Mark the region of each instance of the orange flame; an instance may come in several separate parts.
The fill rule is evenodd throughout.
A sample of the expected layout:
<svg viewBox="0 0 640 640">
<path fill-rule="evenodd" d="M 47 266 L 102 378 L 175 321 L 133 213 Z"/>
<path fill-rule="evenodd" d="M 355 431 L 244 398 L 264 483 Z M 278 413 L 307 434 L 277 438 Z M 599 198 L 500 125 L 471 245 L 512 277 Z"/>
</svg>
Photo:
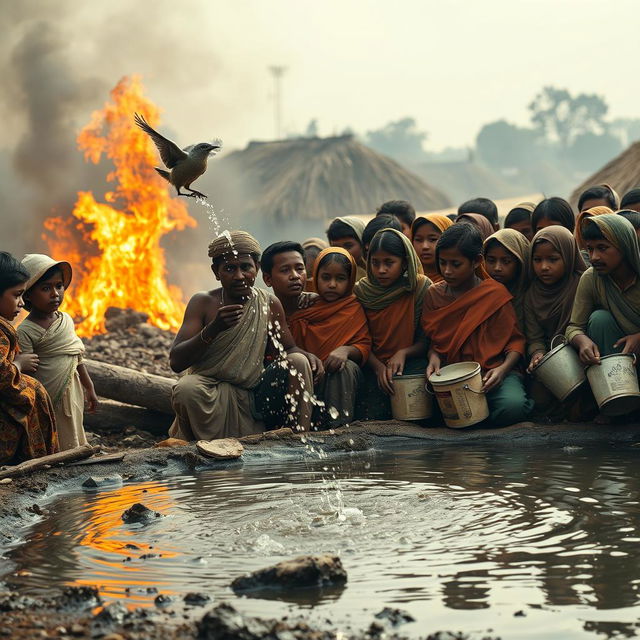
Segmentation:
<svg viewBox="0 0 640 640">
<path fill-rule="evenodd" d="M 160 245 L 160 238 L 169 232 L 196 225 L 183 202 L 169 196 L 169 184 L 157 175 L 153 168 L 158 162 L 158 155 L 151 139 L 133 123 L 134 111 L 143 114 L 152 127 L 158 126 L 160 110 L 144 95 L 140 76 L 123 78 L 111 92 L 111 101 L 106 103 L 103 109 L 92 114 L 91 120 L 79 133 L 77 141 L 87 160 L 97 165 L 104 154 L 115 166 L 107 176 L 107 182 L 115 182 L 115 187 L 104 195 L 105 203 L 98 203 L 91 192 L 80 191 L 70 219 L 50 218 L 45 222 L 50 253 L 57 260 L 68 260 L 74 268 L 74 282 L 71 293 L 65 296 L 65 310 L 80 321 L 76 332 L 82 336 L 91 336 L 105 331 L 104 314 L 109 306 L 139 310 L 148 314 L 150 322 L 163 329 L 176 330 L 180 325 L 184 310 L 183 295 L 178 287 L 167 284 L 164 252 Z"/>
</svg>

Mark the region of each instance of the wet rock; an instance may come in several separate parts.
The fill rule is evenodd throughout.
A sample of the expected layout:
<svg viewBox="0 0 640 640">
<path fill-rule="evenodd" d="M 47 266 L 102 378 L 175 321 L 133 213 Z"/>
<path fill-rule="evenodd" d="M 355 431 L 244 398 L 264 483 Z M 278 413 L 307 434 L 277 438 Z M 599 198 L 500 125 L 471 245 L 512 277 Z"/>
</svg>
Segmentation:
<svg viewBox="0 0 640 640">
<path fill-rule="evenodd" d="M 2 478 L 4 479 L 0 479 L 0 484 L 9 484 L 13 482 L 13 479 L 11 478 Z"/>
<path fill-rule="evenodd" d="M 415 618 L 405 611 L 400 609 L 394 608 L 386 607 L 381 611 L 374 615 L 378 619 L 388 620 L 393 626 L 397 626 L 406 623 L 415 621 Z"/>
<path fill-rule="evenodd" d="M 190 592 L 185 595 L 183 599 L 186 604 L 192 606 L 203 606 L 210 601 L 210 597 L 204 593 L 194 592 Z"/>
<path fill-rule="evenodd" d="M 27 596 L 22 596 L 14 592 L 10 592 L 8 593 L 0 594 L 0 612 L 22 611 L 35 608 L 41 605 L 40 601 Z"/>
<path fill-rule="evenodd" d="M 197 450 L 202 454 L 208 457 L 219 459 L 235 459 L 240 457 L 244 451 L 244 447 L 237 438 L 224 438 L 209 441 L 201 440 L 196 443 Z"/>
<path fill-rule="evenodd" d="M 328 554 L 317 556 L 303 556 L 282 562 L 270 567 L 256 571 L 248 575 L 237 578 L 231 584 L 232 589 L 237 592 L 262 589 L 280 589 L 284 590 L 297 588 L 312 587 L 319 588 L 327 586 L 344 584 L 347 580 L 347 574 L 343 567 L 339 557 Z"/>
<path fill-rule="evenodd" d="M 103 607 L 97 614 L 93 616 L 92 623 L 92 627 L 94 631 L 98 631 L 103 628 L 122 624 L 127 614 L 127 610 L 121 602 L 115 601 Z"/>
<path fill-rule="evenodd" d="M 140 503 L 135 503 L 128 509 L 124 511 L 121 517 L 126 524 L 137 523 L 147 524 L 163 516 L 160 513 L 152 510 Z"/>
<path fill-rule="evenodd" d="M 82 488 L 93 489 L 98 489 L 108 487 L 112 487 L 121 485 L 123 481 L 122 477 L 118 474 L 115 474 L 107 476 L 89 476 L 82 484 Z"/>
<path fill-rule="evenodd" d="M 69 586 L 64 589 L 60 601 L 63 606 L 78 607 L 92 607 L 102 602 L 97 588 L 92 586 Z"/>
<path fill-rule="evenodd" d="M 164 607 L 172 603 L 174 599 L 171 596 L 163 594 L 159 594 L 154 600 L 154 604 L 158 607 Z"/>
<path fill-rule="evenodd" d="M 82 636 L 85 634 L 85 630 L 83 626 L 79 623 L 75 623 L 71 625 L 70 631 L 71 635 L 78 637 Z"/>
</svg>

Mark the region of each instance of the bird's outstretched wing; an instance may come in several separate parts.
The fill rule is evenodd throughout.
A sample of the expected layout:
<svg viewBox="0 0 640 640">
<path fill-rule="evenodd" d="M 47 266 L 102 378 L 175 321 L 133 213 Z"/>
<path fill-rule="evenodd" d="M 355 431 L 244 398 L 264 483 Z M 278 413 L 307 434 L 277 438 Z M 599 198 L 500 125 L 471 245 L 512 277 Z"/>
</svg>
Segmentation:
<svg viewBox="0 0 640 640">
<path fill-rule="evenodd" d="M 166 167 L 171 169 L 182 160 L 187 157 L 187 154 L 179 148 L 176 144 L 153 129 L 141 115 L 135 113 L 134 118 L 137 125 L 150 136 L 158 149 L 162 160 Z"/>
</svg>

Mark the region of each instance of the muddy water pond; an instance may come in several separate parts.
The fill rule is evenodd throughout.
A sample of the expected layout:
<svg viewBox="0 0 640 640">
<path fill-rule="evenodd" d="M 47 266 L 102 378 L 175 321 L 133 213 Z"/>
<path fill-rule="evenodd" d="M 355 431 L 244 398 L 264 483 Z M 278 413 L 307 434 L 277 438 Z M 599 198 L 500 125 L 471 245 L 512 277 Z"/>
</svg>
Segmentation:
<svg viewBox="0 0 640 640">
<path fill-rule="evenodd" d="M 93 493 L 78 488 L 50 498 L 45 518 L 25 532 L 26 541 L 8 552 L 11 574 L 5 577 L 23 593 L 42 594 L 67 585 L 98 584 L 104 599 L 120 599 L 132 606 L 153 606 L 158 593 L 176 597 L 191 591 L 208 592 L 213 602 L 230 601 L 243 612 L 269 617 L 301 612 L 312 621 L 332 620 L 334 625 L 364 628 L 385 605 L 406 610 L 417 620 L 402 627 L 403 633 L 418 636 L 441 628 L 479 634 L 491 632 L 504 638 L 581 638 L 637 635 L 640 615 L 640 448 L 625 444 L 615 446 L 513 449 L 447 445 L 418 450 L 372 451 L 323 459 L 312 453 L 288 459 L 266 458 L 233 468 L 131 483 Z M 321 593 L 305 592 L 267 599 L 234 596 L 228 585 L 237 576 L 293 556 L 321 552 L 339 553 L 349 576 L 345 588 Z M 123 524 L 121 513 L 134 502 L 141 502 L 165 516 L 146 526 Z"/>
</svg>

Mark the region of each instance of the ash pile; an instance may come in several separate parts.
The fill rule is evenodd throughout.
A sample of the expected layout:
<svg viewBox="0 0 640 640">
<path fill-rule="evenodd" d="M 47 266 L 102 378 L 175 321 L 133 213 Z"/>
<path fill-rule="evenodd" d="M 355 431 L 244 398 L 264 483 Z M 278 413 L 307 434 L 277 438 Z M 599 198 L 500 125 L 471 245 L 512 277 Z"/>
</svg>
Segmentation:
<svg viewBox="0 0 640 640">
<path fill-rule="evenodd" d="M 84 339 L 87 358 L 134 369 L 141 372 L 172 378 L 177 378 L 176 374 L 169 367 L 169 351 L 175 335 L 173 332 L 160 329 L 148 323 L 148 315 L 142 312 L 114 307 L 109 307 L 105 313 L 105 322 L 107 333 Z"/>
</svg>

